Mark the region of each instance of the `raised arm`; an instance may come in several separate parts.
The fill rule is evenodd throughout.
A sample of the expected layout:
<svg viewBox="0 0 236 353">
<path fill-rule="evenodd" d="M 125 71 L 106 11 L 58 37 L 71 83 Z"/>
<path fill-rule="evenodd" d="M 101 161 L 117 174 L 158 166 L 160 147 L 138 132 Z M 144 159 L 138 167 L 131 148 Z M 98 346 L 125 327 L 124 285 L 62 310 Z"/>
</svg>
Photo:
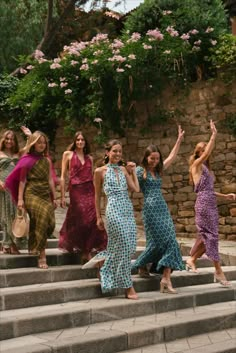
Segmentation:
<svg viewBox="0 0 236 353">
<path fill-rule="evenodd" d="M 212 134 L 210 139 L 208 143 L 205 148 L 199 156 L 199 157 L 195 159 L 190 168 L 190 172 L 194 183 L 196 185 L 200 179 L 202 172 L 202 165 L 209 157 L 214 147 L 217 131 L 214 123 L 211 119 L 210 124 L 210 126 Z"/>
<path fill-rule="evenodd" d="M 198 158 L 193 162 L 193 166 L 197 166 L 202 164 L 202 163 L 208 159 L 213 149 L 215 144 L 215 138 L 216 140 L 217 131 L 214 123 L 211 119 L 210 121 L 210 125 L 211 131 L 212 132 L 211 137 L 208 143 L 205 148 L 205 149 L 199 158 Z"/>
<path fill-rule="evenodd" d="M 136 164 L 133 162 L 127 162 L 127 164 L 126 168 L 122 167 L 122 169 L 126 177 L 127 182 L 128 186 L 131 191 L 139 192 L 140 190 L 140 188 L 136 172 Z"/>
<path fill-rule="evenodd" d="M 163 168 L 164 170 L 168 168 L 174 161 L 175 160 L 179 150 L 181 142 L 182 142 L 184 136 L 185 130 L 184 132 L 179 124 L 178 129 L 178 137 L 175 144 L 168 157 L 164 160 L 163 164 Z"/>
<path fill-rule="evenodd" d="M 104 171 L 103 167 L 95 169 L 94 178 L 95 196 L 95 206 L 96 210 L 97 226 L 100 230 L 103 230 L 104 228 L 104 223 L 101 214 L 101 195 L 102 191 L 103 175 L 103 171 Z"/>
</svg>

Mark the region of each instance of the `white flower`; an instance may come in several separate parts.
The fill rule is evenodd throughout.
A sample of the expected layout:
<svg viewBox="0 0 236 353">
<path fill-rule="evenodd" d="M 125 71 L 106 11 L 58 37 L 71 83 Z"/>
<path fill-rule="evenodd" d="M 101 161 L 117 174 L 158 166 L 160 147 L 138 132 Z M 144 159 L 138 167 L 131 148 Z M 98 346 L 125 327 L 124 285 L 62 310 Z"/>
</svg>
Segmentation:
<svg viewBox="0 0 236 353">
<path fill-rule="evenodd" d="M 136 55 L 132 54 L 131 53 L 128 57 L 129 59 L 134 60 L 136 59 Z"/>
<path fill-rule="evenodd" d="M 55 87 L 59 85 L 55 83 L 54 83 L 50 83 L 49 82 L 48 87 Z"/>
<path fill-rule="evenodd" d="M 94 122 L 101 123 L 102 121 L 102 119 L 98 117 L 94 119 Z"/>
<path fill-rule="evenodd" d="M 71 89 L 67 89 L 66 91 L 65 89 L 65 94 L 71 94 L 72 92 L 72 90 Z"/>
<path fill-rule="evenodd" d="M 50 65 L 50 68 L 53 69 L 61 68 L 62 66 L 58 63 L 54 63 Z"/>
</svg>

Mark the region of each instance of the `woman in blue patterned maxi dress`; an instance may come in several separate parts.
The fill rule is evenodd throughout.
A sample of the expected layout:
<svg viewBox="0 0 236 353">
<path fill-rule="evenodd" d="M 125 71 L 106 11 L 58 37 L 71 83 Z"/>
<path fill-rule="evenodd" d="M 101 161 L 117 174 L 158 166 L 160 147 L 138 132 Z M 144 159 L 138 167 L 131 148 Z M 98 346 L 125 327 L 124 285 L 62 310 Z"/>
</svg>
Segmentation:
<svg viewBox="0 0 236 353">
<path fill-rule="evenodd" d="M 137 299 L 137 295 L 133 287 L 131 276 L 131 256 L 135 253 L 136 247 L 136 227 L 132 204 L 128 194 L 128 187 L 133 191 L 139 192 L 139 186 L 135 169 L 135 164 L 131 162 L 127 163 L 128 172 L 125 167 L 119 165 L 122 155 L 122 148 L 121 143 L 117 140 L 112 140 L 106 147 L 106 154 L 105 165 L 95 170 L 94 182 L 95 186 L 95 200 L 97 219 L 97 225 L 99 229 L 105 229 L 101 215 L 100 205 L 102 185 L 108 200 L 106 208 L 107 231 L 108 237 L 107 251 L 95 255 L 98 257 L 105 254 L 105 261 L 100 271 L 102 292 L 105 292 L 117 288 L 125 288 L 127 299 Z"/>
<path fill-rule="evenodd" d="M 197 229 L 199 235 L 196 242 L 191 251 L 191 257 L 186 262 L 186 269 L 197 273 L 196 264 L 196 260 L 205 253 L 213 262 L 215 267 L 215 271 L 214 280 L 218 282 L 225 287 L 231 286 L 230 282 L 227 281 L 220 265 L 220 262 L 218 248 L 218 213 L 216 196 L 218 196 L 230 200 L 235 200 L 235 194 L 222 194 L 214 191 L 214 179 L 209 167 L 209 158 L 214 146 L 217 132 L 215 125 L 211 119 L 210 124 L 212 134 L 208 143 L 202 142 L 198 143 L 193 154 L 190 158 L 189 165 L 190 163 L 190 178 L 194 185 L 194 189 L 197 194 L 197 197 L 195 205 L 195 220 Z"/>
<path fill-rule="evenodd" d="M 168 208 L 161 191 L 161 177 L 162 169 L 167 169 L 176 158 L 180 145 L 184 135 L 184 132 L 179 125 L 178 132 L 178 138 L 175 145 L 167 158 L 163 162 L 161 153 L 155 145 L 147 146 L 142 163 L 143 167 L 137 167 L 137 174 L 141 190 L 144 196 L 143 218 L 146 236 L 146 249 L 138 258 L 133 265 L 133 268 L 139 269 L 139 273 L 141 277 L 150 276 L 145 267 L 149 263 L 155 263 L 157 272 L 162 274 L 161 286 L 161 292 L 176 293 L 171 284 L 170 275 L 173 270 L 182 270 L 183 266 L 181 254 L 176 238 L 174 225 Z"/>
</svg>

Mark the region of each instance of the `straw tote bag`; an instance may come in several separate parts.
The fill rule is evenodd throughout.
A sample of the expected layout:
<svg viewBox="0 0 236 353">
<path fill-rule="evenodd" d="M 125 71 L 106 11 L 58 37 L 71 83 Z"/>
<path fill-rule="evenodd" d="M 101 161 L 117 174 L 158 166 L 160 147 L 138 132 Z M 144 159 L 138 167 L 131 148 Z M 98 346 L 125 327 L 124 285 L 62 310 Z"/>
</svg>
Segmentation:
<svg viewBox="0 0 236 353">
<path fill-rule="evenodd" d="M 16 238 L 27 237 L 29 233 L 29 227 L 30 221 L 29 216 L 25 209 L 21 208 L 17 208 L 16 216 L 12 224 L 12 232 L 13 234 Z"/>
</svg>

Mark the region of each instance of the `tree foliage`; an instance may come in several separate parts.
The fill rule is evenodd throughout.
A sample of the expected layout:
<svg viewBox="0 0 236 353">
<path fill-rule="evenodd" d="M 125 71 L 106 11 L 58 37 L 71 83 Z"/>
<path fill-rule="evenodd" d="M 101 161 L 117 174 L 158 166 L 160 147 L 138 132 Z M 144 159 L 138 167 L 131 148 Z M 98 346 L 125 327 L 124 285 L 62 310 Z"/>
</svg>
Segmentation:
<svg viewBox="0 0 236 353">
<path fill-rule="evenodd" d="M 0 0 L 0 11 L 1 15 L 0 28 L 0 72 L 13 70 L 17 65 L 17 57 L 22 54 L 27 55 L 33 51 L 42 38 L 44 31 L 44 26 L 47 14 L 47 1 L 29 0 Z"/>
</svg>

